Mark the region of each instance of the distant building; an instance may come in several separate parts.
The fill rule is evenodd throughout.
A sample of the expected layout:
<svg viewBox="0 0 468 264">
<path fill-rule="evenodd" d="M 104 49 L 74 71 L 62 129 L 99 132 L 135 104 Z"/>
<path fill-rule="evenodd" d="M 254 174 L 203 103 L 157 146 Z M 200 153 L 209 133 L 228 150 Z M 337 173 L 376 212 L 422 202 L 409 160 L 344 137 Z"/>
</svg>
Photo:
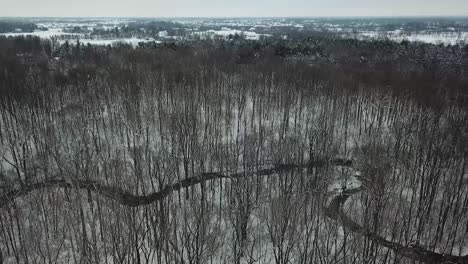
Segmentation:
<svg viewBox="0 0 468 264">
<path fill-rule="evenodd" d="M 159 31 L 158 36 L 161 37 L 167 37 L 168 36 L 168 32 L 166 31 Z"/>
</svg>

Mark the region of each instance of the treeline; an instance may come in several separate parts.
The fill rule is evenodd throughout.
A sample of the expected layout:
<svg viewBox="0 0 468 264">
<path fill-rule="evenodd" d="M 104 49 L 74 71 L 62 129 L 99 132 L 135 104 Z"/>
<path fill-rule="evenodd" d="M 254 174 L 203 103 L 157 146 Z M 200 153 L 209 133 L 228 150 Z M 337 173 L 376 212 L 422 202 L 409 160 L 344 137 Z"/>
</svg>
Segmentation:
<svg viewBox="0 0 468 264">
<path fill-rule="evenodd" d="M 85 34 L 88 38 L 107 39 L 132 38 L 132 37 L 145 38 L 150 37 L 157 38 L 160 31 L 167 31 L 169 36 L 186 36 L 186 26 L 175 22 L 163 21 L 146 21 L 143 20 L 129 23 L 127 25 L 123 24 L 118 26 L 110 27 L 98 26 L 91 28 L 87 26 L 76 26 L 72 28 L 68 28 L 64 29 L 64 32 L 78 34 Z"/>
<path fill-rule="evenodd" d="M 14 32 L 18 30 L 20 30 L 20 32 L 32 32 L 38 28 L 34 23 L 17 21 L 10 21 L 4 20 L 6 21 L 0 21 L 0 33 L 5 33 Z"/>
<path fill-rule="evenodd" d="M 389 18 L 363 18 L 359 19 L 353 18 L 331 18 L 318 20 L 316 26 L 320 29 L 325 30 L 330 29 L 329 25 L 332 24 L 338 25 L 342 29 L 344 29 L 350 32 L 355 31 L 383 31 L 381 32 L 400 30 L 403 32 L 429 32 L 433 33 L 438 32 L 450 32 L 450 30 L 457 32 L 462 32 L 468 30 L 468 20 L 464 17 L 452 18 L 437 17 L 433 18 L 427 17 L 407 17 L 393 18 L 387 17 Z"/>
<path fill-rule="evenodd" d="M 384 40 L 366 41 L 336 38 L 331 35 L 318 33 L 307 38 L 294 38 L 287 40 L 276 38 L 267 38 L 260 41 L 251 41 L 240 38 L 229 40 L 191 41 L 182 41 L 171 43 L 140 43 L 136 51 L 130 45 L 122 43 L 113 47 L 86 45 L 77 40 L 65 41 L 61 44 L 56 40 L 41 40 L 35 37 L 0 38 L 0 43 L 3 72 L 10 71 L 15 68 L 39 66 L 45 76 L 34 76 L 40 79 L 47 79 L 50 74 L 45 72 L 46 68 L 61 69 L 57 72 L 78 71 L 85 68 L 93 75 L 102 73 L 103 69 L 132 57 L 133 63 L 161 63 L 159 57 L 167 56 L 161 54 L 170 53 L 175 57 L 196 54 L 194 60 L 203 59 L 198 57 L 206 54 L 210 49 L 215 49 L 208 58 L 212 63 L 252 65 L 268 62 L 271 68 L 280 67 L 286 62 L 292 64 L 299 64 L 308 69 L 313 69 L 322 73 L 325 80 L 332 75 L 349 82 L 349 86 L 354 86 L 358 83 L 365 84 L 371 89 L 379 87 L 396 96 L 402 95 L 416 100 L 424 104 L 434 106 L 452 104 L 467 105 L 468 67 L 468 46 L 452 45 L 447 46 L 405 42 L 399 43 Z M 14 90 L 11 85 L 4 85 L 2 93 L 11 88 Z M 25 78 L 8 77 L 4 74 L 4 78 L 12 78 L 20 82 Z M 79 79 L 67 78 L 73 82 L 79 82 Z M 28 64 L 24 65 L 25 57 Z"/>
</svg>

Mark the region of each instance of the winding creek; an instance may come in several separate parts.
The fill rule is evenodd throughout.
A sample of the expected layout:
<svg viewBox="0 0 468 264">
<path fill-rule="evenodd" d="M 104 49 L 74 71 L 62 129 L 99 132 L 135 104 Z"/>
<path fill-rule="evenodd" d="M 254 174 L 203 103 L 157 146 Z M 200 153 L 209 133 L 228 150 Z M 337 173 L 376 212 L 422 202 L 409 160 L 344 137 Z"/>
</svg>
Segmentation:
<svg viewBox="0 0 468 264">
<path fill-rule="evenodd" d="M 248 173 L 243 172 L 231 174 L 225 174 L 217 172 L 203 173 L 198 176 L 185 179 L 166 186 L 158 192 L 146 195 L 135 195 L 124 190 L 116 187 L 107 186 L 94 181 L 78 180 L 72 180 L 64 178 L 59 178 L 49 179 L 42 182 L 20 187 L 6 192 L 0 196 L 0 208 L 4 207 L 14 200 L 20 197 L 25 196 L 35 191 L 48 188 L 62 188 L 81 189 L 91 191 L 114 201 L 123 206 L 132 207 L 136 207 L 148 205 L 165 198 L 174 192 L 209 181 L 217 179 L 231 179 L 245 177 L 255 177 L 275 175 L 297 169 L 325 166 L 328 165 L 335 166 L 352 167 L 352 162 L 349 160 L 335 159 L 326 163 L 306 164 L 277 164 L 270 168 Z M 344 212 L 343 207 L 351 196 L 361 193 L 365 189 L 361 182 L 357 186 L 349 188 L 345 187 L 332 196 L 331 200 L 324 209 L 326 216 L 331 219 L 340 223 L 344 228 L 361 235 L 365 236 L 379 245 L 393 250 L 396 254 L 410 259 L 416 261 L 426 263 L 468 263 L 468 256 L 458 256 L 430 251 L 418 246 L 406 246 L 389 240 L 375 233 L 359 224 Z"/>
</svg>

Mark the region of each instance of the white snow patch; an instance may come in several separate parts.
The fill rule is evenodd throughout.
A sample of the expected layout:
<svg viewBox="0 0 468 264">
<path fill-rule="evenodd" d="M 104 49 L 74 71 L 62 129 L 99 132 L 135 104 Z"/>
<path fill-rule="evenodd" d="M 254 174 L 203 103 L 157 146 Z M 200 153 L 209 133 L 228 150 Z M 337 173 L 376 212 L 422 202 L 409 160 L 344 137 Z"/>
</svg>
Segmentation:
<svg viewBox="0 0 468 264">
<path fill-rule="evenodd" d="M 124 43 L 132 45 L 134 47 L 138 46 L 139 43 L 142 42 L 148 43 L 149 42 L 161 43 L 161 41 L 158 41 L 152 38 L 147 38 L 143 39 L 137 38 L 125 38 L 121 39 L 79 39 L 80 43 L 85 45 L 89 44 L 94 45 L 106 46 L 109 45 L 113 46 L 117 44 L 118 43 Z M 70 44 L 74 44 L 76 41 L 72 40 L 71 39 Z M 64 43 L 66 41 L 61 39 L 60 43 Z"/>
</svg>

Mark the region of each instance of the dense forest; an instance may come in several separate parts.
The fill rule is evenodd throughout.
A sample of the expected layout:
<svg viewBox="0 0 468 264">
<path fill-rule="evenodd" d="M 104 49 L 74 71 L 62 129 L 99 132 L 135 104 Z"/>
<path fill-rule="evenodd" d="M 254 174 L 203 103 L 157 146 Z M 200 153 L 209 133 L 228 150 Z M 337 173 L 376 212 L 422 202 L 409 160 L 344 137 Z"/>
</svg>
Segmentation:
<svg viewBox="0 0 468 264">
<path fill-rule="evenodd" d="M 0 38 L 0 263 L 304 263 L 468 263 L 468 45 L 446 46 L 420 43 L 343 39 L 323 34 L 287 38 L 273 38 L 251 41 L 234 36 L 227 40 L 211 40 L 170 43 L 142 43 L 136 48 L 129 45 L 102 46 L 84 45 L 77 41 L 60 43 L 32 37 Z"/>
<path fill-rule="evenodd" d="M 39 28 L 33 23 L 26 22 L 20 21 L 0 21 L 0 33 L 11 32 L 19 31 L 24 32 L 31 32 Z"/>
</svg>

